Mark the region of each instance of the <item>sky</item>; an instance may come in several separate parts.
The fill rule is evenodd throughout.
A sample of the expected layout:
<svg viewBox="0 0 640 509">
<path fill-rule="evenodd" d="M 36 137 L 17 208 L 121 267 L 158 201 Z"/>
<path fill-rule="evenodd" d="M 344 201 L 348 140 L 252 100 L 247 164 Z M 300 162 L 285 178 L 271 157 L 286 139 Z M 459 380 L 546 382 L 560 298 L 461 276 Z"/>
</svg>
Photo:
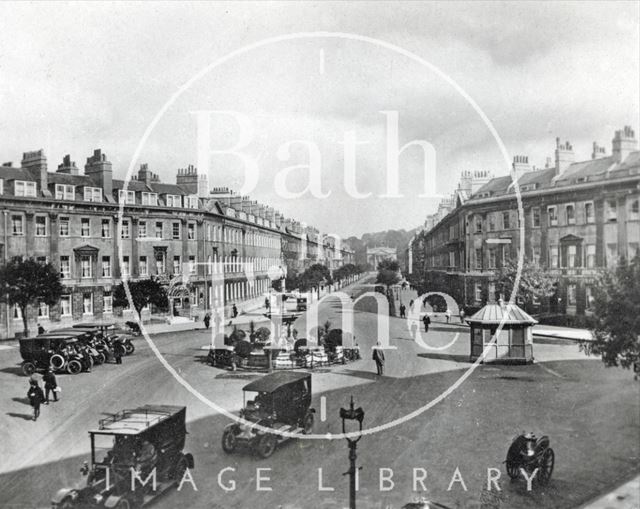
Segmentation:
<svg viewBox="0 0 640 509">
<path fill-rule="evenodd" d="M 553 155 L 556 136 L 573 143 L 577 160 L 589 159 L 593 140 L 610 150 L 614 131 L 628 124 L 639 132 L 640 3 L 590 2 L 436 2 L 180 3 L 0 3 L 0 160 L 19 164 L 23 152 L 44 148 L 52 171 L 68 153 L 81 169 L 95 148 L 101 148 L 113 165 L 115 177 L 124 178 L 130 166 L 145 163 L 166 182 L 175 182 L 175 171 L 192 163 L 207 171 L 210 186 L 249 190 L 249 195 L 290 217 L 343 236 L 419 226 L 442 198 L 455 189 L 462 170 L 490 170 L 496 175 L 506 175 L 513 155 L 525 155 L 539 168 Z M 387 188 L 395 159 L 398 168 L 397 193 Z M 206 138 L 197 120 L 206 116 L 211 124 Z M 397 136 L 393 136 L 393 117 L 397 117 Z M 355 135 L 355 147 L 344 142 Z M 400 147 L 418 141 L 399 154 Z"/>
</svg>

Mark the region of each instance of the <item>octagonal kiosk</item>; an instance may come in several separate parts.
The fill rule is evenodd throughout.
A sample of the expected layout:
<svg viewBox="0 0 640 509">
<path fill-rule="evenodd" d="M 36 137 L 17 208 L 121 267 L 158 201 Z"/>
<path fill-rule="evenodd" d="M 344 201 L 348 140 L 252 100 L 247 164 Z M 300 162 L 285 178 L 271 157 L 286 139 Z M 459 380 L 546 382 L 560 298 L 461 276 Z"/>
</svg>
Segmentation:
<svg viewBox="0 0 640 509">
<path fill-rule="evenodd" d="M 501 300 L 499 304 L 493 303 L 488 304 L 466 320 L 470 327 L 470 360 L 473 362 L 482 357 L 484 349 L 488 348 L 485 357 L 480 361 L 487 363 L 505 363 L 524 364 L 533 362 L 533 325 L 538 322 L 517 305 L 504 304 Z M 497 336 L 494 344 L 490 345 L 493 336 Z M 497 330 L 502 322 L 502 329 Z"/>
</svg>

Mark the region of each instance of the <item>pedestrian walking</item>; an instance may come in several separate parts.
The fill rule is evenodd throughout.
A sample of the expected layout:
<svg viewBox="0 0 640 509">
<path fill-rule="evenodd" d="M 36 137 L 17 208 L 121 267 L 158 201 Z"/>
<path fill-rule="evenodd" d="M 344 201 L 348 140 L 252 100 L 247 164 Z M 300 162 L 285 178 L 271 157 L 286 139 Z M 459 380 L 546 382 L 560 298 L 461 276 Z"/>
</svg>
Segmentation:
<svg viewBox="0 0 640 509">
<path fill-rule="evenodd" d="M 428 314 L 425 314 L 423 318 L 423 321 L 425 332 L 428 332 L 429 328 L 429 326 L 431 322 L 430 318 Z"/>
<path fill-rule="evenodd" d="M 409 308 L 412 309 L 414 302 L 413 298 L 412 300 L 410 300 L 409 304 Z"/>
<path fill-rule="evenodd" d="M 210 326 L 210 322 L 211 318 L 209 313 L 206 313 L 204 317 L 204 324 L 206 329 L 208 330 Z"/>
<path fill-rule="evenodd" d="M 265 297 L 265 309 L 268 311 L 270 311 L 270 301 L 269 297 Z"/>
<path fill-rule="evenodd" d="M 235 303 L 234 303 L 232 307 L 232 314 L 233 318 L 236 318 L 238 315 L 238 309 Z"/>
<path fill-rule="evenodd" d="M 464 324 L 465 312 L 463 308 L 460 308 L 459 314 L 460 320 L 461 323 Z"/>
<path fill-rule="evenodd" d="M 37 324 L 38 329 L 37 327 L 38 333 L 39 335 L 44 334 L 46 331 L 42 325 L 41 324 Z"/>
<path fill-rule="evenodd" d="M 451 312 L 449 308 L 447 308 L 445 313 L 447 325 L 450 321 L 451 315 Z"/>
<path fill-rule="evenodd" d="M 384 374 L 384 367 L 385 359 L 384 352 L 381 347 L 381 343 L 378 341 L 373 349 L 373 360 L 375 361 L 377 370 L 377 375 L 380 376 Z"/>
<path fill-rule="evenodd" d="M 403 304 L 401 304 L 399 309 L 400 311 L 400 316 L 401 318 L 405 318 L 406 310 L 406 306 Z"/>
<path fill-rule="evenodd" d="M 44 403 L 48 405 L 50 400 L 49 399 L 50 392 L 52 393 L 54 401 L 58 401 L 57 391 L 58 387 L 57 382 L 55 375 L 49 367 L 43 376 L 43 378 L 45 393 Z"/>
<path fill-rule="evenodd" d="M 27 397 L 33 409 L 33 420 L 36 421 L 40 414 L 40 406 L 45 399 L 44 393 L 38 384 L 37 380 L 30 380 L 30 387 L 27 393 Z"/>
<path fill-rule="evenodd" d="M 123 346 L 118 343 L 114 345 L 114 355 L 115 363 L 118 364 L 122 364 Z"/>
</svg>

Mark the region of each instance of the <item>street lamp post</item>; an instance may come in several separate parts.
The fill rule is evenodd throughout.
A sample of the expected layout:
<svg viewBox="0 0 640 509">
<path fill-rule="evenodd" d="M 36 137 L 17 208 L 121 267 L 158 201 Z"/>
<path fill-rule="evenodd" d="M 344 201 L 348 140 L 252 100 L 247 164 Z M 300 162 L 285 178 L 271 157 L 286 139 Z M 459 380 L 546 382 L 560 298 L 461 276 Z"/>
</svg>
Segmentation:
<svg viewBox="0 0 640 509">
<path fill-rule="evenodd" d="M 357 456 L 356 454 L 357 442 L 362 438 L 360 434 L 357 439 L 345 437 L 348 442 L 350 466 L 349 471 L 342 475 L 350 475 L 349 508 L 356 509 L 356 481 L 357 471 L 356 462 Z M 362 432 L 362 425 L 364 417 L 364 410 L 360 407 L 354 408 L 353 396 L 351 396 L 350 405 L 349 409 L 340 408 L 340 417 L 342 420 L 342 426 L 343 434 L 347 434 L 346 427 L 347 421 L 357 421 L 359 426 L 358 432 Z"/>
</svg>

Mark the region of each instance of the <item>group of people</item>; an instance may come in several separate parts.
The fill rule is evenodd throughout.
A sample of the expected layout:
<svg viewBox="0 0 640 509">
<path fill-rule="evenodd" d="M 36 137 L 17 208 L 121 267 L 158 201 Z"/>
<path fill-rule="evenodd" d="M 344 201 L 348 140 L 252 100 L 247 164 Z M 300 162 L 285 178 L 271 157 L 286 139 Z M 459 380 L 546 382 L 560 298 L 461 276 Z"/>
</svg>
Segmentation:
<svg viewBox="0 0 640 509">
<path fill-rule="evenodd" d="M 27 397 L 33 410 L 33 421 L 36 421 L 40 415 L 40 408 L 42 404 L 48 405 L 50 401 L 50 395 L 52 396 L 54 402 L 58 402 L 58 394 L 60 391 L 56 377 L 52 370 L 49 368 L 42 377 L 42 381 L 44 382 L 44 391 L 40 386 L 37 376 L 32 376 L 29 383 L 30 385 L 27 393 Z"/>
</svg>

